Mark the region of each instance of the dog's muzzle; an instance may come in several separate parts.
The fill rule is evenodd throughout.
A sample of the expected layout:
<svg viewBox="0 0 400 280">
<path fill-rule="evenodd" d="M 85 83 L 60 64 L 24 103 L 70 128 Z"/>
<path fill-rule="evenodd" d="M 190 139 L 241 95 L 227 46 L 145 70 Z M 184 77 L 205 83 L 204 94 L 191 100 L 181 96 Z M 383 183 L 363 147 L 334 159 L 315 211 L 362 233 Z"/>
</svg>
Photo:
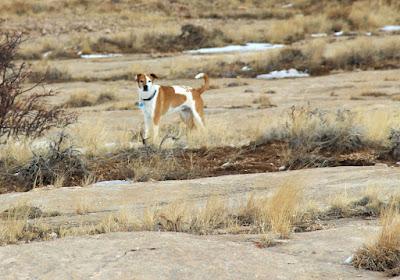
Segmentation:
<svg viewBox="0 0 400 280">
<path fill-rule="evenodd" d="M 148 91 L 148 86 L 146 85 L 144 85 L 143 88 L 144 91 Z"/>
</svg>

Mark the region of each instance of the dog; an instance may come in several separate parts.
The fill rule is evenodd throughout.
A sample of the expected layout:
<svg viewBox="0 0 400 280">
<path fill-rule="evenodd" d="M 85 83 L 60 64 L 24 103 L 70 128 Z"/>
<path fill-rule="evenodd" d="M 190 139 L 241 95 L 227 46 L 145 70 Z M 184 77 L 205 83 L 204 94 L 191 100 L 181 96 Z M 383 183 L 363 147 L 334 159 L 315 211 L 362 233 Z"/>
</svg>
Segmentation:
<svg viewBox="0 0 400 280">
<path fill-rule="evenodd" d="M 151 131 L 153 135 L 153 142 L 155 142 L 158 137 L 159 125 L 161 117 L 168 114 L 178 112 L 181 118 L 189 130 L 190 130 L 196 127 L 204 128 L 204 103 L 201 96 L 209 87 L 209 79 L 208 75 L 204 73 L 200 73 L 195 76 L 196 79 L 204 78 L 204 84 L 199 88 L 194 88 L 183 86 L 162 86 L 155 84 L 155 80 L 159 78 L 153 73 L 148 75 L 144 74 L 137 74 L 136 79 L 139 97 L 139 104 L 144 115 L 144 143 L 149 137 Z"/>
</svg>

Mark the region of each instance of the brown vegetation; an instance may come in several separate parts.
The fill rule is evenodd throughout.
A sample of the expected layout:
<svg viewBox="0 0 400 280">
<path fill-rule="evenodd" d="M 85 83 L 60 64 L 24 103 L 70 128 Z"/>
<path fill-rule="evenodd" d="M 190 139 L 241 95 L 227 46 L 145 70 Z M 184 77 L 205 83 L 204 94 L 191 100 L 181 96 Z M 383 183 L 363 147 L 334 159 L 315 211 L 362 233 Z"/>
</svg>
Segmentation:
<svg viewBox="0 0 400 280">
<path fill-rule="evenodd" d="M 399 205 L 392 205 L 382 213 L 381 219 L 382 229 L 373 241 L 365 245 L 354 254 L 353 265 L 358 268 L 362 268 L 375 271 L 384 271 L 393 276 L 399 275 L 400 257 L 400 222 Z"/>
<path fill-rule="evenodd" d="M 91 94 L 85 91 L 77 92 L 71 95 L 69 98 L 64 104 L 67 108 L 75 108 L 93 106 L 102 104 L 117 100 L 116 96 L 114 94 L 106 92 L 102 93 L 96 98 Z"/>
<path fill-rule="evenodd" d="M 3 212 L 0 216 L 0 245 L 38 240 L 47 240 L 61 237 L 124 231 L 163 231 L 184 232 L 194 234 L 239 234 L 243 233 L 252 234 L 265 234 L 262 238 L 256 241 L 255 245 L 260 248 L 273 246 L 279 243 L 274 237 L 288 239 L 293 232 L 315 231 L 324 228 L 330 220 L 347 217 L 376 217 L 380 212 L 385 218 L 383 223 L 384 229 L 379 237 L 379 259 L 388 262 L 377 265 L 385 265 L 384 270 L 389 269 L 388 263 L 394 255 L 382 247 L 395 249 L 398 244 L 397 216 L 393 217 L 387 214 L 391 206 L 399 204 L 399 199 L 395 198 L 385 203 L 376 197 L 369 195 L 360 199 L 348 200 L 340 208 L 351 210 L 344 216 L 337 215 L 337 203 L 325 210 L 303 207 L 302 185 L 289 180 L 278 187 L 270 197 L 266 197 L 251 195 L 241 203 L 230 206 L 229 202 L 220 197 L 211 197 L 199 206 L 178 200 L 164 206 L 155 206 L 146 208 L 142 214 L 138 215 L 125 209 L 108 215 L 99 221 L 76 224 L 51 225 L 46 223 L 46 218 L 62 214 L 58 213 L 44 213 L 38 208 L 24 204 L 20 204 Z M 89 212 L 89 202 L 77 197 L 76 204 L 76 214 L 86 216 Z M 371 263 L 372 259 L 371 251 L 363 250 L 358 251 L 354 263 Z M 370 211 L 372 206 L 374 211 Z M 394 273 L 394 269 L 389 272 Z"/>
<path fill-rule="evenodd" d="M 38 90 L 38 86 L 41 85 L 41 81 L 31 87 L 25 88 L 23 84 L 29 79 L 31 72 L 27 67 L 25 63 L 20 64 L 17 66 L 14 61 L 16 52 L 22 40 L 21 34 L 13 33 L 0 33 L 0 74 L 1 78 L 0 83 L 0 141 L 11 137 L 26 136 L 36 137 L 41 135 L 46 131 L 54 127 L 64 127 L 75 121 L 75 116 L 66 112 L 59 106 L 47 107 L 43 99 L 54 95 L 53 91 Z"/>
<path fill-rule="evenodd" d="M 287 239 L 293 230 L 294 223 L 302 217 L 298 213 L 302 197 L 299 187 L 289 183 L 282 187 L 270 198 L 258 198 L 250 197 L 246 204 L 238 208 L 229 207 L 228 202 L 218 197 L 210 197 L 203 206 L 190 205 L 179 201 L 169 204 L 163 207 L 145 211 L 141 219 L 126 211 L 122 211 L 107 216 L 99 222 L 67 227 L 63 226 L 50 227 L 41 220 L 50 214 L 40 212 L 39 208 L 26 205 L 16 207 L 4 213 L 0 218 L 0 245 L 22 241 L 43 240 L 71 235 L 95 234 L 119 231 L 148 230 L 184 232 L 196 234 L 213 234 L 242 232 L 255 233 L 271 231 Z M 83 216 L 88 213 L 89 206 L 87 201 L 77 200 L 76 213 Z"/>
<path fill-rule="evenodd" d="M 19 29 L 34 37 L 29 45 L 21 51 L 21 57 L 27 59 L 52 58 L 70 58 L 79 57 L 78 53 L 107 52 L 117 52 L 130 53 L 159 51 L 168 52 L 196 46 L 218 46 L 226 42 L 242 43 L 252 41 L 262 41 L 282 43 L 292 43 L 308 37 L 313 33 L 324 32 L 330 34 L 337 31 L 354 32 L 374 31 L 385 25 L 398 23 L 399 4 L 395 1 L 364 0 L 360 1 L 305 1 L 301 0 L 291 1 L 292 5 L 287 7 L 279 1 L 247 1 L 217 0 L 211 5 L 207 2 L 182 0 L 166 4 L 161 1 L 138 1 L 134 2 L 124 1 L 47 1 L 39 3 L 33 0 L 23 1 L 4 0 L 0 5 L 0 14 L 8 20 L 3 24 L 8 29 Z M 35 24 L 25 21 L 28 17 L 34 19 Z M 193 30 L 188 33 L 184 30 L 188 25 Z M 210 22 L 219 29 L 210 29 Z M 54 40 L 53 35 L 65 34 Z M 76 18 L 85 18 L 85 21 L 77 21 Z M 194 38 L 185 34 L 195 34 Z M 153 28 L 148 28 L 150 21 Z M 72 26 L 71 31 L 65 26 Z M 49 20 L 56 23 L 48 24 Z M 241 24 L 234 24 L 240 20 Z"/>
</svg>

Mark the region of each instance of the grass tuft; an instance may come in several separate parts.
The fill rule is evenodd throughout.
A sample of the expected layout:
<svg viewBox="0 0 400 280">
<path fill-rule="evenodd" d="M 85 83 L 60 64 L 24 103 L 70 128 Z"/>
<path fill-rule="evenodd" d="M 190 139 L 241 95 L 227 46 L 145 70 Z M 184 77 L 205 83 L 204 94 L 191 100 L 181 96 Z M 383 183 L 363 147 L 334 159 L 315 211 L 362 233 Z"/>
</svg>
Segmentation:
<svg viewBox="0 0 400 280">
<path fill-rule="evenodd" d="M 372 242 L 363 246 L 362 248 L 358 249 L 354 256 L 353 265 L 358 268 L 362 268 L 375 271 L 385 271 L 392 275 L 398 275 L 398 269 L 400 266 L 400 215 L 398 207 L 392 206 L 383 212 L 381 216 L 381 222 L 382 226 L 381 230 Z"/>
</svg>

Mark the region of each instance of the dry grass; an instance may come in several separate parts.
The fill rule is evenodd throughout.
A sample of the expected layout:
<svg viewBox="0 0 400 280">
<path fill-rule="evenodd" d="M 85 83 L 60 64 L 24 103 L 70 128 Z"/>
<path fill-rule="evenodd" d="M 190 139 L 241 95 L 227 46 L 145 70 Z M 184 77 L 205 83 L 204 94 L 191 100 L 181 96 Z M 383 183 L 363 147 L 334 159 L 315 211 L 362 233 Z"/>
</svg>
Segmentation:
<svg viewBox="0 0 400 280">
<path fill-rule="evenodd" d="M 369 97 L 385 97 L 389 95 L 387 94 L 382 92 L 372 91 L 370 92 L 364 92 L 360 95 L 362 96 Z"/>
<path fill-rule="evenodd" d="M 331 215 L 334 215 L 338 217 L 347 217 L 351 216 L 351 209 L 352 211 L 351 202 L 352 204 L 354 198 L 351 198 L 348 194 L 346 190 L 341 194 L 338 194 L 332 197 L 331 198 L 329 211 Z"/>
<path fill-rule="evenodd" d="M 33 155 L 31 146 L 32 144 L 32 139 L 11 139 L 5 144 L 0 146 L 0 162 L 3 162 L 6 166 L 17 164 L 21 164 L 27 162 Z"/>
<path fill-rule="evenodd" d="M 188 170 L 183 166 L 179 164 L 176 158 L 172 157 L 166 157 L 160 154 L 155 154 L 148 157 L 140 157 L 133 162 L 128 167 L 134 175 L 134 179 L 141 182 L 145 181 L 154 180 L 160 181 L 161 180 L 172 180 L 177 179 L 181 177 L 190 177 L 191 170 Z"/>
<path fill-rule="evenodd" d="M 106 144 L 110 136 L 109 132 L 105 127 L 104 123 L 100 122 L 93 123 L 88 123 L 80 124 L 76 126 L 71 128 L 71 133 L 74 137 L 72 138 L 75 140 L 75 144 L 83 150 L 83 152 L 89 156 L 104 153 L 106 150 Z"/>
<path fill-rule="evenodd" d="M 400 94 L 394 94 L 390 96 L 390 99 L 394 101 L 400 101 Z"/>
<path fill-rule="evenodd" d="M 81 91 L 79 91 L 72 94 L 69 98 L 64 104 L 67 108 L 76 108 L 94 106 L 114 101 L 118 100 L 117 99 L 115 95 L 111 93 L 105 92 L 96 97 L 92 94 L 89 92 L 85 90 Z"/>
<path fill-rule="evenodd" d="M 13 244 L 20 241 L 43 240 L 48 240 L 54 238 L 53 232 L 47 224 L 42 221 L 42 216 L 47 216 L 39 208 L 30 206 L 25 203 L 19 203 L 5 212 L 1 213 L 0 222 L 0 245 Z M 51 216 L 59 213 L 54 213 L 49 215 Z"/>
<path fill-rule="evenodd" d="M 375 36 L 365 37 L 358 37 L 352 40 L 345 40 L 333 41 L 329 38 L 310 40 L 303 43 L 279 49 L 259 52 L 242 53 L 239 59 L 236 55 L 217 54 L 210 56 L 203 56 L 201 60 L 198 56 L 178 56 L 173 59 L 163 59 L 158 61 L 156 69 L 153 64 L 136 63 L 132 68 L 126 66 L 112 70 L 91 72 L 78 70 L 71 62 L 65 61 L 61 64 L 53 61 L 46 61 L 45 66 L 37 66 L 41 69 L 35 79 L 39 79 L 46 71 L 47 67 L 53 69 L 54 74 L 50 81 L 104 81 L 131 80 L 134 72 L 156 71 L 161 75 L 172 79 L 179 78 L 193 78 L 199 71 L 206 72 L 211 76 L 218 77 L 247 76 L 254 77 L 258 74 L 267 73 L 273 71 L 293 68 L 310 73 L 312 75 L 325 75 L 335 70 L 374 69 L 389 69 L 399 67 L 399 56 L 396 51 L 399 47 L 399 35 L 379 37 Z M 251 71 L 241 71 L 244 66 L 251 67 Z M 65 73 L 65 77 L 57 77 L 56 72 Z"/>
<path fill-rule="evenodd" d="M 87 199 L 79 198 L 77 197 L 75 201 L 75 212 L 79 215 L 83 215 L 88 214 L 91 210 L 91 204 Z"/>
<path fill-rule="evenodd" d="M 400 265 L 400 216 L 398 206 L 393 205 L 381 214 L 381 220 L 382 228 L 373 241 L 365 245 L 356 252 L 353 261 L 353 265 L 358 268 L 362 268 L 375 271 L 386 271 L 392 274 L 391 271 L 397 269 Z"/>
<path fill-rule="evenodd" d="M 292 232 L 295 223 L 300 217 L 300 206 L 302 199 L 302 187 L 291 182 L 287 182 L 278 188 L 270 198 L 257 198 L 253 195 L 249 197 L 245 203 L 236 208 L 230 207 L 227 201 L 220 197 L 215 196 L 208 199 L 203 206 L 193 206 L 181 201 L 176 202 L 151 212 L 145 212 L 143 222 L 144 228 L 149 229 L 159 228 L 159 230 L 188 232 L 197 234 L 234 233 L 239 232 L 262 233 L 270 231 L 276 234 L 281 238 L 288 238 Z"/>
<path fill-rule="evenodd" d="M 262 249 L 272 247 L 277 245 L 278 243 L 275 239 L 271 234 L 264 234 L 260 239 L 254 242 L 256 247 Z"/>
<path fill-rule="evenodd" d="M 379 110 L 367 111 L 362 109 L 355 111 L 355 122 L 360 124 L 361 128 L 362 127 L 364 138 L 367 142 L 372 143 L 386 147 L 389 147 L 391 144 L 389 140 L 390 134 L 392 130 L 397 130 L 399 127 L 400 116 L 398 112 L 393 110 Z"/>
<path fill-rule="evenodd" d="M 57 175 L 54 181 L 53 185 L 55 188 L 59 188 L 64 186 L 65 185 L 66 179 L 65 175 L 59 174 L 61 175 Z"/>
<path fill-rule="evenodd" d="M 265 96 L 260 96 L 252 101 L 253 104 L 256 104 L 258 109 L 263 109 L 267 108 L 276 107 L 271 101 L 269 97 Z"/>
<path fill-rule="evenodd" d="M 80 92 L 73 93 L 69 98 L 64 104 L 67 108 L 76 108 L 83 107 L 92 106 L 95 104 L 95 100 L 93 96 L 91 95 L 86 91 L 78 91 Z"/>
<path fill-rule="evenodd" d="M 217 197 L 210 197 L 207 201 L 205 206 L 194 214 L 191 223 L 191 231 L 200 234 L 205 234 L 210 233 L 218 229 L 224 228 L 228 228 L 235 223 L 229 217 L 229 210 L 227 202 L 221 198 Z"/>
<path fill-rule="evenodd" d="M 298 219 L 298 216 L 303 197 L 303 191 L 302 187 L 297 184 L 299 183 L 290 182 L 286 182 L 278 189 L 268 201 L 266 212 L 266 220 L 270 225 L 271 231 L 278 234 L 282 238 L 288 238 L 292 230 L 294 222 Z"/>
<path fill-rule="evenodd" d="M 46 61 L 41 61 L 41 62 L 34 64 L 31 75 L 29 77 L 30 82 L 36 83 L 44 80 L 48 83 L 68 82 L 73 80 L 72 76 L 67 68 L 49 65 Z"/>
<path fill-rule="evenodd" d="M 35 59 L 43 57 L 51 58 L 66 58 L 77 57 L 79 52 L 87 53 L 96 52 L 151 52 L 155 50 L 169 51 L 176 50 L 176 46 L 184 40 L 177 40 L 181 24 L 194 23 L 209 30 L 210 26 L 217 26 L 221 31 L 218 36 L 205 36 L 200 45 L 210 45 L 217 46 L 223 42 L 231 41 L 237 43 L 256 41 L 291 42 L 303 39 L 312 33 L 322 32 L 331 33 L 335 31 L 374 31 L 383 25 L 398 24 L 399 20 L 398 16 L 400 8 L 396 1 L 365 0 L 344 2 L 339 0 L 329 1 L 305 1 L 301 0 L 291 1 L 292 7 L 283 9 L 281 1 L 242 1 L 222 0 L 214 1 L 212 6 L 203 1 L 177 1 L 167 5 L 161 1 L 82 1 L 16 1 L 4 0 L 0 5 L 0 14 L 8 20 L 3 24 L 6 28 L 23 30 L 34 38 L 28 42 L 21 52 L 22 57 Z M 27 18 L 32 19 L 33 24 Z M 152 27 L 150 32 L 149 23 Z"/>
<path fill-rule="evenodd" d="M 379 69 L 383 68 L 385 64 L 392 67 L 396 65 L 400 57 L 397 51 L 400 46 L 398 38 L 384 37 L 379 39 L 367 38 L 359 38 L 339 45 L 334 48 L 327 49 L 325 56 L 334 69 L 341 69 L 352 70 L 357 68 L 366 69 Z"/>
<path fill-rule="evenodd" d="M 304 206 L 303 193 L 303 188 L 292 180 L 284 183 L 273 192 L 271 196 L 266 197 L 251 195 L 241 204 L 233 206 L 225 198 L 217 196 L 210 197 L 206 201 L 195 204 L 180 200 L 165 205 L 146 208 L 141 215 L 135 214 L 129 210 L 123 209 L 115 213 L 108 215 L 96 222 L 84 222 L 83 217 L 80 225 L 47 226 L 43 218 L 60 213 L 43 213 L 38 207 L 31 207 L 24 204 L 10 209 L 0 215 L 0 244 L 6 244 L 24 241 L 53 239 L 59 237 L 127 231 L 161 231 L 184 232 L 195 234 L 239 234 L 243 233 L 252 234 L 265 234 L 262 238 L 254 243 L 257 247 L 262 248 L 276 245 L 278 241 L 274 237 L 288 239 L 293 231 L 306 231 L 322 229 L 319 221 L 343 218 L 332 213 L 332 209 L 340 207 L 351 210 L 346 217 L 375 216 L 379 213 L 383 213 L 383 229 L 376 242 L 360 251 L 359 256 L 354 260 L 361 260 L 363 264 L 371 261 L 370 248 L 387 248 L 395 250 L 399 245 L 398 234 L 399 214 L 393 210 L 400 206 L 400 196 L 393 196 L 384 204 L 379 196 L 381 189 L 375 188 L 367 188 L 365 197 L 358 199 L 338 198 L 332 201 L 331 209 L 323 210 Z M 76 214 L 83 215 L 89 213 L 89 202 L 76 199 Z M 389 259 L 384 254 L 389 251 L 381 249 L 378 254 L 379 258 Z M 371 204 L 378 209 L 375 214 L 370 209 Z M 366 258 L 363 254 L 369 253 Z"/>
<path fill-rule="evenodd" d="M 328 163 L 325 159 L 321 157 L 321 153 L 329 153 L 338 154 L 356 151 L 366 145 L 366 141 L 362 138 L 362 129 L 355 120 L 355 114 L 350 111 L 339 111 L 335 112 L 323 111 L 317 109 L 292 107 L 287 119 L 282 119 L 280 123 L 275 127 L 270 128 L 265 135 L 258 140 L 259 143 L 274 141 L 284 141 L 288 143 L 289 149 L 285 155 L 288 168 L 298 168 L 323 166 Z"/>
</svg>

